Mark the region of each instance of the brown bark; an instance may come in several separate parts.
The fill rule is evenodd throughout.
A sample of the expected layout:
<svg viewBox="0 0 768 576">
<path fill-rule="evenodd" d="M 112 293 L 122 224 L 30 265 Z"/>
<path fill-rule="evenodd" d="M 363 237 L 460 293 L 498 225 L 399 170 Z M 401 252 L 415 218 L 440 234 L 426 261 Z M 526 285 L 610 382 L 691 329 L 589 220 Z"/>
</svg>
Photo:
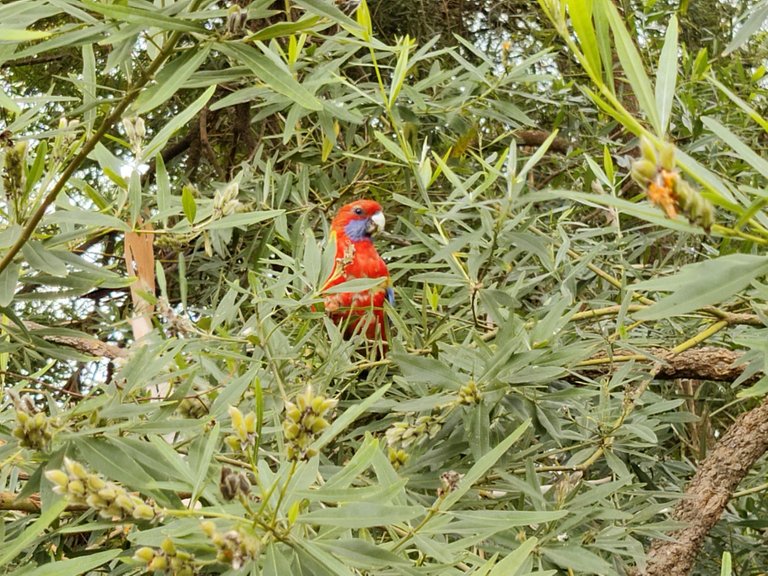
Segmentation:
<svg viewBox="0 0 768 576">
<path fill-rule="evenodd" d="M 665 349 L 655 348 L 648 351 L 650 355 L 663 361 L 654 377 L 662 380 L 679 379 L 684 378 L 689 379 L 733 382 L 743 373 L 745 366 L 741 361 L 743 353 L 713 346 L 705 346 L 687 350 L 677 354 Z M 617 364 L 606 363 L 602 364 L 580 368 L 579 371 L 606 373 L 612 372 Z M 743 384 L 752 384 L 763 375 L 758 374 L 747 379 Z M 596 356 L 600 358 L 605 356 Z"/>
<path fill-rule="evenodd" d="M 544 143 L 551 133 L 547 131 L 539 130 L 519 130 L 514 133 L 514 137 L 518 140 L 521 145 L 530 146 L 539 146 Z M 563 154 L 567 154 L 570 144 L 567 139 L 562 137 L 556 137 L 552 142 L 549 148 L 549 151 Z"/>
<path fill-rule="evenodd" d="M 18 494 L 10 492 L 0 492 L 0 510 L 4 510 L 31 513 L 39 512 L 41 508 L 40 497 L 36 494 L 31 497 L 19 500 Z M 88 505 L 80 504 L 69 504 L 65 511 L 72 511 L 81 512 L 89 509 Z"/>
<path fill-rule="evenodd" d="M 686 489 L 684 498 L 678 503 L 673 514 L 675 520 L 687 523 L 686 527 L 670 534 L 671 540 L 656 540 L 647 554 L 647 565 L 645 571 L 639 573 L 645 576 L 684 576 L 689 574 L 693 568 L 703 542 L 708 533 L 718 520 L 737 486 L 757 461 L 768 449 L 768 397 L 757 407 L 737 418 L 722 438 L 700 464 L 696 473 Z"/>
<path fill-rule="evenodd" d="M 128 350 L 106 343 L 94 338 L 45 334 L 34 334 L 47 341 L 68 346 L 77 350 L 96 357 L 114 359 L 128 357 Z M 24 325 L 30 332 L 41 331 L 48 329 L 47 327 L 30 321 L 25 321 Z"/>
<path fill-rule="evenodd" d="M 744 372 L 744 365 L 739 363 L 742 353 L 726 349 L 710 346 L 691 349 L 678 354 L 674 354 L 665 350 L 655 350 L 651 352 L 665 361 L 655 378 L 664 379 L 673 379 L 684 378 L 702 380 L 725 381 L 734 381 Z"/>
</svg>

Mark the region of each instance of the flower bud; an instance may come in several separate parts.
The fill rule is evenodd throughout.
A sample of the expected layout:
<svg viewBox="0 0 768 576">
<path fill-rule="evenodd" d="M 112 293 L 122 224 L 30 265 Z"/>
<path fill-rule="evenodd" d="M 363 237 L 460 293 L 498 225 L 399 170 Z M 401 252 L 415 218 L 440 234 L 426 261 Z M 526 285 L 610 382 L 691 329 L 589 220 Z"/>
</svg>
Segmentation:
<svg viewBox="0 0 768 576">
<path fill-rule="evenodd" d="M 69 481 L 68 475 L 63 471 L 59 469 L 53 469 L 45 472 L 45 477 L 51 482 L 57 486 L 62 487 L 66 487 Z"/>
<path fill-rule="evenodd" d="M 146 563 L 151 562 L 155 556 L 155 552 L 152 548 L 148 547 L 142 547 L 137 550 L 134 555 L 132 559 Z"/>
</svg>

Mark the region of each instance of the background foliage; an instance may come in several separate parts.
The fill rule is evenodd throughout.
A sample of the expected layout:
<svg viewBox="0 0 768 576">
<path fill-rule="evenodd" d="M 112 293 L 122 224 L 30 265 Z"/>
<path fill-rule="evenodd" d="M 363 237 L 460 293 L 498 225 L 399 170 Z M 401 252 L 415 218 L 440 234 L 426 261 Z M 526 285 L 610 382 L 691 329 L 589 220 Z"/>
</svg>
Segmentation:
<svg viewBox="0 0 768 576">
<path fill-rule="evenodd" d="M 649 541 L 674 527 L 667 514 L 701 459 L 738 415 L 761 402 L 767 383 L 742 384 L 766 368 L 766 118 L 766 3 L 557 1 L 525 2 L 379 2 L 343 7 L 319 0 L 280 2 L 18 0 L 0 4 L 2 183 L 0 488 L 3 496 L 0 565 L 10 574 L 158 573 L 349 574 L 622 574 L 643 562 Z M 312 306 L 331 263 L 320 242 L 337 207 L 365 195 L 385 207 L 390 232 L 377 242 L 396 284 L 391 351 L 386 359 L 367 358 Z M 767 565 L 765 463 L 758 463 L 702 549 L 697 573 L 714 574 L 728 550 L 736 574 L 754 574 Z M 717 210 L 709 234 L 681 215 L 669 220 L 628 176 L 639 136 L 675 143 L 678 169 Z M 651 361 L 660 349 L 680 352 L 703 342 L 745 352 L 745 375 L 734 383 L 655 379 Z M 151 333 L 134 343 L 137 311 L 153 321 Z M 290 409 L 292 403 L 322 422 L 314 428 Z"/>
</svg>

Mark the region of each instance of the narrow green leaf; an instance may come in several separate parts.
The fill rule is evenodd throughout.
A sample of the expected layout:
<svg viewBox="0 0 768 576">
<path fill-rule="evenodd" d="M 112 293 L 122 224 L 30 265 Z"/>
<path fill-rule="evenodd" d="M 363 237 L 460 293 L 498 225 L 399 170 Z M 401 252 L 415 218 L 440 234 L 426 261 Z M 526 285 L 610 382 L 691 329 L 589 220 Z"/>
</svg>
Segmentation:
<svg viewBox="0 0 768 576">
<path fill-rule="evenodd" d="M 66 276 L 68 272 L 65 263 L 50 252 L 39 242 L 34 240 L 29 240 L 22 248 L 22 252 L 29 265 L 36 270 L 60 277 Z"/>
<path fill-rule="evenodd" d="M 297 523 L 303 524 L 332 526 L 341 528 L 358 529 L 407 522 L 425 513 L 424 507 L 418 505 L 408 506 L 381 504 L 370 502 L 358 502 L 340 505 L 336 507 L 330 507 L 322 508 L 301 516 L 297 519 Z"/>
<path fill-rule="evenodd" d="M 657 114 L 653 90 L 642 60 L 624 24 L 624 20 L 611 0 L 599 0 L 602 6 L 614 36 L 617 53 L 627 78 L 637 98 L 640 109 L 644 112 L 648 120 L 658 135 L 663 133 L 659 118 Z"/>
<path fill-rule="evenodd" d="M 210 230 L 233 228 L 236 227 L 243 228 L 256 223 L 275 218 L 283 214 L 285 210 L 266 210 L 262 211 L 246 212 L 241 213 L 231 214 L 220 219 L 211 222 L 204 227 Z"/>
<path fill-rule="evenodd" d="M 768 395 L 768 376 L 764 376 L 753 385 L 746 389 L 740 391 L 736 396 L 740 398 L 761 397 Z"/>
<path fill-rule="evenodd" d="M 760 125 L 768 133 L 768 119 L 765 118 L 745 101 L 720 82 L 713 76 L 710 75 L 706 78 L 721 91 L 754 121 Z"/>
<path fill-rule="evenodd" d="M 190 223 L 194 223 L 196 215 L 197 209 L 196 201 L 195 200 L 192 189 L 188 186 L 184 186 L 182 190 L 182 208 L 185 216 Z"/>
<path fill-rule="evenodd" d="M 107 228 L 124 231 L 128 231 L 130 229 L 125 222 L 113 216 L 97 212 L 75 209 L 69 210 L 58 210 L 45 217 L 44 222 L 47 223 L 70 224 L 75 225 Z"/>
<path fill-rule="evenodd" d="M 44 533 L 47 528 L 55 521 L 64 510 L 68 503 L 65 498 L 61 498 L 45 509 L 42 514 L 19 535 L 12 540 L 5 543 L 4 549 L 0 554 L 0 568 L 6 565 Z"/>
<path fill-rule="evenodd" d="M 404 566 L 411 566 L 411 561 L 372 543 L 361 539 L 340 539 L 328 540 L 316 539 L 317 544 L 338 557 L 359 568 L 373 569 L 380 568 L 392 568 L 399 565 Z"/>
<path fill-rule="evenodd" d="M 88 136 L 93 128 L 97 113 L 96 103 L 98 86 L 97 87 L 96 66 L 95 54 L 92 44 L 86 44 L 82 46 L 83 68 L 83 74 L 81 91 L 82 93 L 82 102 L 84 110 L 83 117 Z"/>
<path fill-rule="evenodd" d="M 128 186 L 128 198 L 129 220 L 129 225 L 132 227 L 136 225 L 142 208 L 142 191 L 141 176 L 138 170 L 133 170 L 130 175 Z"/>
<path fill-rule="evenodd" d="M 12 42 L 14 43 L 31 41 L 46 38 L 51 35 L 51 32 L 19 29 L 0 28 L 0 42 Z"/>
<path fill-rule="evenodd" d="M 121 548 L 84 555 L 78 555 L 77 557 L 59 561 L 47 563 L 39 566 L 30 571 L 24 571 L 22 576 L 77 576 L 85 574 L 98 567 L 112 560 L 124 552 Z"/>
<path fill-rule="evenodd" d="M 187 310 L 187 302 L 188 286 L 186 274 L 186 262 L 183 251 L 179 251 L 178 260 L 178 280 L 180 299 L 183 309 Z"/>
<path fill-rule="evenodd" d="M 144 114 L 160 105 L 173 96 L 187 80 L 206 60 L 211 48 L 210 44 L 205 44 L 195 49 L 191 49 L 181 56 L 165 64 L 157 75 L 154 83 L 147 89 L 142 92 L 133 105 L 135 114 Z"/>
<path fill-rule="evenodd" d="M 36 151 L 35 159 L 27 174 L 25 186 L 25 193 L 29 193 L 41 177 L 45 168 L 46 158 L 48 151 L 47 140 L 42 140 L 38 145 Z"/>
<path fill-rule="evenodd" d="M 118 21 L 139 24 L 148 28 L 156 28 L 186 32 L 205 32 L 201 25 L 186 20 L 177 14 L 172 16 L 165 14 L 160 10 L 147 10 L 122 4 L 105 4 L 94 2 L 90 0 L 81 0 L 81 4 L 89 10 L 101 14 Z"/>
<path fill-rule="evenodd" d="M 744 24 L 738 29 L 733 38 L 724 51 L 723 55 L 726 56 L 738 49 L 748 41 L 750 37 L 760 29 L 768 18 L 768 3 L 758 3 L 753 5 L 751 13 Z"/>
<path fill-rule="evenodd" d="M 323 108 L 322 102 L 303 87 L 289 72 L 286 68 L 281 68 L 272 60 L 253 47 L 233 42 L 227 43 L 217 43 L 216 47 L 228 56 L 247 66 L 261 82 L 274 91 L 283 95 L 307 109 L 317 111 Z M 258 42 L 256 43 L 264 50 L 270 50 Z"/>
<path fill-rule="evenodd" d="M 18 283 L 19 274 L 21 265 L 19 262 L 11 262 L 0 274 L 0 306 L 5 307 L 9 305 L 13 301 Z"/>
<path fill-rule="evenodd" d="M 279 548 L 283 545 L 272 540 L 268 545 L 264 554 L 263 571 L 263 576 L 285 576 L 291 573 L 291 565 Z"/>
<path fill-rule="evenodd" d="M 379 142 L 391 153 L 398 159 L 407 164 L 408 160 L 406 155 L 398 145 L 391 139 L 384 134 L 378 131 L 374 131 L 374 135 Z"/>
<path fill-rule="evenodd" d="M 150 158 L 154 157 L 166 144 L 171 137 L 179 130 L 187 126 L 192 119 L 208 102 L 216 89 L 215 85 L 209 87 L 203 94 L 194 101 L 184 110 L 173 117 L 154 137 L 143 149 L 141 155 L 140 162 L 145 162 Z"/>
<path fill-rule="evenodd" d="M 504 576 L 516 574 L 530 555 L 538 543 L 537 537 L 529 537 L 519 547 L 509 554 L 496 564 L 489 574 L 489 576 Z"/>
<path fill-rule="evenodd" d="M 372 405 L 384 396 L 391 386 L 391 382 L 380 388 L 361 402 L 355 403 L 349 408 L 339 417 L 334 420 L 330 427 L 326 429 L 320 437 L 312 444 L 312 448 L 319 451 L 343 431 Z"/>
<path fill-rule="evenodd" d="M 338 8 L 335 3 L 328 2 L 321 0 L 294 0 L 295 4 L 303 7 L 315 14 L 326 17 L 336 23 L 353 29 L 359 27 L 358 24 Z"/>
<path fill-rule="evenodd" d="M 205 487 L 205 484 L 213 457 L 215 449 L 218 443 L 220 430 L 220 425 L 217 421 L 211 430 L 206 433 L 207 437 L 202 455 L 200 459 L 197 463 L 198 467 L 195 473 L 194 484 L 191 497 L 191 502 L 196 502 Z"/>
<path fill-rule="evenodd" d="M 713 117 L 703 117 L 702 121 L 705 126 L 726 143 L 736 152 L 739 157 L 745 161 L 765 178 L 768 179 L 768 161 L 746 144 L 739 139 L 735 134 Z"/>
<path fill-rule="evenodd" d="M 675 95 L 678 70 L 677 66 L 678 60 L 678 24 L 676 16 L 672 15 L 668 24 L 663 47 L 660 55 L 656 78 L 655 94 L 656 106 L 660 122 L 661 131 L 658 135 L 663 137 L 668 127 Z"/>
<path fill-rule="evenodd" d="M 316 25 L 322 20 L 317 16 L 305 16 L 294 22 L 280 22 L 260 29 L 246 38 L 247 41 L 266 40 L 288 36 L 296 34 L 320 31 L 330 25 L 330 23 L 319 26 Z"/>
<path fill-rule="evenodd" d="M 447 511 L 454 505 L 471 489 L 473 485 L 483 477 L 486 473 L 512 446 L 530 426 L 531 420 L 527 419 L 520 425 L 508 436 L 494 448 L 475 463 L 459 482 L 456 488 L 445 499 L 440 506 L 441 511 Z"/>
<path fill-rule="evenodd" d="M 542 555 L 564 569 L 569 569 L 574 571 L 579 574 L 597 574 L 609 576 L 615 576 L 617 573 L 609 563 L 596 554 L 580 546 L 572 545 L 557 548 L 551 547 L 542 547 L 541 551 Z"/>
<path fill-rule="evenodd" d="M 755 279 L 768 273 L 768 256 L 762 256 L 743 254 L 732 254 L 726 256 L 684 266 L 677 274 L 667 277 L 638 283 L 632 286 L 632 290 L 672 291 L 671 295 L 662 299 L 655 304 L 634 314 L 638 320 L 655 320 L 688 313 L 704 307 L 724 301 L 744 289 Z"/>
<path fill-rule="evenodd" d="M 445 364 L 434 358 L 401 353 L 396 353 L 391 356 L 399 367 L 407 381 L 417 383 L 424 383 L 434 385 L 438 385 L 442 388 L 449 388 L 456 389 L 465 383 L 466 379 L 461 377 L 461 375 Z"/>
<path fill-rule="evenodd" d="M 4 87 L 0 86 L 0 107 L 10 111 L 15 115 L 21 114 L 21 109 L 12 98 L 8 96 L 6 92 Z"/>
<path fill-rule="evenodd" d="M 594 25 L 592 20 L 593 16 L 594 0 L 567 0 L 568 11 L 574 31 L 578 39 L 587 64 L 592 69 L 587 71 L 593 78 L 600 79 L 602 75 L 602 64 Z"/>
<path fill-rule="evenodd" d="M 356 16 L 357 22 L 362 29 L 362 34 L 359 36 L 366 41 L 370 41 L 373 33 L 372 28 L 372 22 L 369 9 L 366 0 L 361 0 L 356 11 Z"/>
<path fill-rule="evenodd" d="M 171 208 L 171 199 L 172 195 L 169 176 L 161 153 L 159 153 L 155 156 L 156 166 L 157 203 L 158 211 L 164 215 Z M 163 215 L 163 223 L 167 226 L 167 217 Z"/>
<path fill-rule="evenodd" d="M 398 58 L 391 81 L 389 100 L 388 104 L 390 108 L 394 105 L 403 86 L 409 67 L 409 55 L 410 49 L 413 44 L 407 35 L 398 42 Z"/>
</svg>

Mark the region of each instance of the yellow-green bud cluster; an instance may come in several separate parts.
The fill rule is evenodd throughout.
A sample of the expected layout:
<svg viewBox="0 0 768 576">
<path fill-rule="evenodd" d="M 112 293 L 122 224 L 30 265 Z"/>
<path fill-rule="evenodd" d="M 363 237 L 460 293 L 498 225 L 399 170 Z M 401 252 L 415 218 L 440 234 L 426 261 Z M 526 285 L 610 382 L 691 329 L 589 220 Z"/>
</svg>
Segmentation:
<svg viewBox="0 0 768 576">
<path fill-rule="evenodd" d="M 143 140 L 146 134 L 146 129 L 144 121 L 141 117 L 129 118 L 122 118 L 122 124 L 127 137 L 131 146 L 133 153 L 138 156 L 141 153 Z"/>
<path fill-rule="evenodd" d="M 212 218 L 217 219 L 229 215 L 242 210 L 244 205 L 237 199 L 239 192 L 239 187 L 237 182 L 231 182 L 222 189 L 217 190 L 214 195 L 213 204 L 213 213 Z"/>
<path fill-rule="evenodd" d="M 427 437 L 432 438 L 441 430 L 441 420 L 432 415 L 418 417 L 413 424 L 407 421 L 396 422 L 386 433 L 387 442 L 391 447 L 399 444 L 404 448 Z"/>
<path fill-rule="evenodd" d="M 110 519 L 123 520 L 129 519 L 148 520 L 155 518 L 157 511 L 154 507 L 137 496 L 129 493 L 121 486 L 105 480 L 97 474 L 88 472 L 80 463 L 65 457 L 64 462 L 64 469 L 53 469 L 45 472 L 46 478 L 54 485 L 53 490 L 56 494 L 64 495 L 72 502 L 76 504 L 84 504 L 98 511 L 100 516 Z"/>
<path fill-rule="evenodd" d="M 283 422 L 283 430 L 287 445 L 287 456 L 289 460 L 305 460 L 315 455 L 316 451 L 310 447 L 317 436 L 328 427 L 329 423 L 325 415 L 337 405 L 337 400 L 329 399 L 321 395 L 314 395 L 311 388 L 308 388 L 305 393 L 296 397 L 296 404 L 287 401 L 285 408 L 285 418 Z"/>
<path fill-rule="evenodd" d="M 231 565 L 233 569 L 238 570 L 247 562 L 253 562 L 258 556 L 261 549 L 261 544 L 259 540 L 252 535 L 246 533 L 240 528 L 232 530 L 222 533 L 217 531 L 214 523 L 210 521 L 205 521 L 200 525 L 203 531 L 211 541 L 217 550 L 217 560 Z"/>
<path fill-rule="evenodd" d="M 686 181 L 675 168 L 675 147 L 670 143 L 665 143 L 657 150 L 648 138 L 640 137 L 640 157 L 631 164 L 631 177 L 645 189 L 651 202 L 662 208 L 669 218 L 674 218 L 679 210 L 692 223 L 696 224 L 708 231 L 715 222 L 714 206 Z"/>
<path fill-rule="evenodd" d="M 256 435 L 256 426 L 257 420 L 256 415 L 253 411 L 245 415 L 236 407 L 230 406 L 228 410 L 232 423 L 234 434 L 227 436 L 224 440 L 230 448 L 235 452 L 244 452 L 255 445 Z"/>
<path fill-rule="evenodd" d="M 43 412 L 39 412 L 31 414 L 23 408 L 17 408 L 15 413 L 16 419 L 16 425 L 12 432 L 13 436 L 19 440 L 19 444 L 23 447 L 44 452 L 47 451 L 54 435 L 54 429 L 51 423 L 51 419 Z"/>
<path fill-rule="evenodd" d="M 701 226 L 704 230 L 709 231 L 714 223 L 715 219 L 714 207 L 710 201 L 703 197 L 701 193 L 693 188 L 686 180 L 681 177 L 675 180 L 674 190 L 681 212 L 686 215 L 690 222 Z"/>
<path fill-rule="evenodd" d="M 476 383 L 472 380 L 459 389 L 458 398 L 458 403 L 464 405 L 475 405 L 480 403 L 482 399 L 482 395 Z"/>
<path fill-rule="evenodd" d="M 388 457 L 390 462 L 395 469 L 399 469 L 401 467 L 406 464 L 410 457 L 408 453 L 402 448 L 398 449 L 390 446 L 388 449 Z"/>
<path fill-rule="evenodd" d="M 77 130 L 81 124 L 77 119 L 68 120 L 65 116 L 59 119 L 58 129 L 59 133 L 54 138 L 52 151 L 53 157 L 57 160 L 63 159 L 69 151 L 70 144 L 77 138 Z"/>
<path fill-rule="evenodd" d="M 3 176 L 5 193 L 9 199 L 21 198 L 25 184 L 25 170 L 27 151 L 27 142 L 23 141 L 6 147 L 5 154 Z"/>
<path fill-rule="evenodd" d="M 194 555 L 177 549 L 171 538 L 167 538 L 162 542 L 159 550 L 149 547 L 143 547 L 138 549 L 133 556 L 133 560 L 146 564 L 146 570 L 157 573 L 158 572 L 171 576 L 192 576 L 196 573 L 195 568 Z"/>
</svg>

